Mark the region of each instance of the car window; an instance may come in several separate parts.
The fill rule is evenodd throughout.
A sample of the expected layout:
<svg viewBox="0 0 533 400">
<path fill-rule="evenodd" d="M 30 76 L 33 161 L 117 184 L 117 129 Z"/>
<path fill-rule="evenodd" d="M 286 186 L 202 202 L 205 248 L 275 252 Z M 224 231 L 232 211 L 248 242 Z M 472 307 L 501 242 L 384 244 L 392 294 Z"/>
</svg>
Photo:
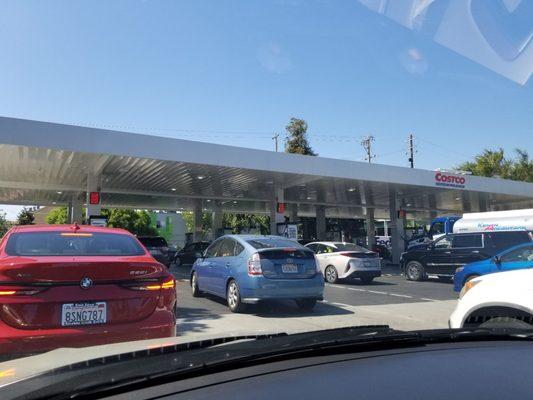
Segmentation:
<svg viewBox="0 0 533 400">
<path fill-rule="evenodd" d="M 237 241 L 235 241 L 234 254 L 236 256 L 240 254 L 241 254 L 244 249 L 244 246 Z"/>
<path fill-rule="evenodd" d="M 229 257 L 234 255 L 235 240 L 228 238 L 224 238 L 221 243 L 217 251 L 216 256 L 219 257 Z"/>
<path fill-rule="evenodd" d="M 257 249 L 272 248 L 284 248 L 282 247 L 291 248 L 303 248 L 300 244 L 294 241 L 280 237 L 266 237 L 264 238 L 260 238 L 247 240 L 247 244 L 248 243 Z"/>
<path fill-rule="evenodd" d="M 351 251 L 364 252 L 368 252 L 369 250 L 355 244 L 351 243 L 335 243 L 335 245 L 336 249 L 333 251 Z"/>
<path fill-rule="evenodd" d="M 531 237 L 529 232 L 523 231 L 518 231 L 514 232 L 496 232 L 486 233 L 491 242 L 494 248 L 503 250 L 523 243 L 531 242 Z"/>
<path fill-rule="evenodd" d="M 483 244 L 482 243 L 482 234 L 464 235 L 457 235 L 453 236 L 452 245 L 453 248 L 481 248 Z"/>
<path fill-rule="evenodd" d="M 184 252 L 188 252 L 192 251 L 193 247 L 193 245 L 191 244 L 189 244 L 185 246 L 182 251 Z"/>
<path fill-rule="evenodd" d="M 336 251 L 336 249 L 331 246 L 323 244 L 318 244 L 318 248 L 316 254 L 332 253 Z"/>
<path fill-rule="evenodd" d="M 533 245 L 529 245 L 531 246 L 526 246 L 515 249 L 510 251 L 506 253 L 501 256 L 501 262 L 514 262 L 529 261 L 533 262 Z"/>
<path fill-rule="evenodd" d="M 168 245 L 166 241 L 167 240 L 162 237 L 140 237 L 139 240 L 144 246 L 149 247 L 168 247 Z"/>
<path fill-rule="evenodd" d="M 442 238 L 441 238 L 435 242 L 434 247 L 436 249 L 446 249 L 451 248 L 451 238 L 450 236 L 446 236 Z"/>
<path fill-rule="evenodd" d="M 139 255 L 145 254 L 144 250 L 132 236 L 121 234 L 99 233 L 91 233 L 85 232 L 81 233 L 46 231 L 48 232 L 35 232 L 13 233 L 9 238 L 6 247 L 6 254 L 14 256 L 80 256 L 101 255 L 116 256 Z"/>
<path fill-rule="evenodd" d="M 430 233 L 434 235 L 437 234 L 441 234 L 445 233 L 445 223 L 443 222 L 435 222 L 431 227 Z"/>
<path fill-rule="evenodd" d="M 318 244 L 314 243 L 310 244 L 309 244 L 304 247 L 306 247 L 316 253 L 318 248 Z"/>
<path fill-rule="evenodd" d="M 211 258 L 216 256 L 218 249 L 222 241 L 223 240 L 219 239 L 211 244 L 206 250 L 204 256 L 206 258 Z"/>
</svg>

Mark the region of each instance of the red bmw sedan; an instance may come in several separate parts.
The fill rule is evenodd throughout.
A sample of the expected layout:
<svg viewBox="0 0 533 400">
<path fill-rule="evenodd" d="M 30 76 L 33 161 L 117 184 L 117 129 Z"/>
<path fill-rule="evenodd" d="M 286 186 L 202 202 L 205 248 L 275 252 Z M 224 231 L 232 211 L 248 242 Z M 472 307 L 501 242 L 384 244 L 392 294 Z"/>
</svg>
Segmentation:
<svg viewBox="0 0 533 400">
<path fill-rule="evenodd" d="M 0 353 L 25 353 L 45 351 L 61 347 L 80 347 L 119 342 L 176 336 L 175 321 L 176 295 L 174 278 L 163 265 L 155 261 L 135 237 L 126 230 L 87 226 L 75 226 L 49 225 L 18 226 L 11 229 L 0 242 Z"/>
</svg>

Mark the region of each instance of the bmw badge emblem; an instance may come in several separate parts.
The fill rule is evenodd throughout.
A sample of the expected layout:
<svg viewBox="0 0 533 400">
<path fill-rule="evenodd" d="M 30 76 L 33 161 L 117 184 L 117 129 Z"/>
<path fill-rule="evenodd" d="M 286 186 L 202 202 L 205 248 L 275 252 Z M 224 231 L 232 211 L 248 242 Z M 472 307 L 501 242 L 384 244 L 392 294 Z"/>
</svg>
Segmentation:
<svg viewBox="0 0 533 400">
<path fill-rule="evenodd" d="M 83 289 L 87 289 L 91 287 L 93 282 L 90 278 L 86 277 L 84 277 L 80 282 L 80 287 Z"/>
</svg>

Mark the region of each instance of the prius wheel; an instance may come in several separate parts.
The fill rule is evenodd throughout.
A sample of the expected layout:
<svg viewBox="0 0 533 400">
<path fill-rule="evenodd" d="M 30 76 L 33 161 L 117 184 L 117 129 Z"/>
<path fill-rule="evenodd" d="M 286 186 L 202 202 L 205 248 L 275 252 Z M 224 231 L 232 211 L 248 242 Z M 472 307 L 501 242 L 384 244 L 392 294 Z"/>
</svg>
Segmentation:
<svg viewBox="0 0 533 400">
<path fill-rule="evenodd" d="M 425 277 L 425 273 L 424 268 L 421 263 L 420 263 L 416 261 L 411 261 L 407 264 L 406 269 L 406 277 L 408 280 L 417 281 L 422 281 Z"/>
<path fill-rule="evenodd" d="M 200 297 L 201 295 L 198 284 L 198 280 L 196 272 L 195 271 L 192 275 L 191 280 L 191 284 L 192 296 L 195 297 Z"/>
<path fill-rule="evenodd" d="M 229 308 L 231 312 L 238 313 L 244 311 L 245 305 L 241 301 L 240 292 L 236 280 L 232 280 L 228 283 L 227 290 L 227 303 Z"/>
<path fill-rule="evenodd" d="M 325 280 L 329 283 L 333 284 L 338 282 L 338 274 L 336 268 L 332 266 L 328 266 L 325 270 Z"/>
<path fill-rule="evenodd" d="M 296 301 L 297 305 L 301 310 L 306 311 L 311 311 L 315 306 L 317 302 L 317 300 L 313 298 L 311 299 L 307 298 L 303 298 L 305 299 L 297 299 Z"/>
</svg>

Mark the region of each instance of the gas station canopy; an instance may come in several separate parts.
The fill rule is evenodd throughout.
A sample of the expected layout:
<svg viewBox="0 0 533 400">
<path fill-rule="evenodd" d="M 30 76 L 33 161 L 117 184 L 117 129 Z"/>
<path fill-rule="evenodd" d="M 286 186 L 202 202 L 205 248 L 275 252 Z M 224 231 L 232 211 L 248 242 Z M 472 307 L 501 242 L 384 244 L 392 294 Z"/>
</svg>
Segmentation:
<svg viewBox="0 0 533 400">
<path fill-rule="evenodd" d="M 374 218 L 389 218 L 391 207 L 406 210 L 408 218 L 427 218 L 434 214 L 525 208 L 533 208 L 533 184 L 442 172 L 282 153 L 92 128 L 2 117 L 0 121 L 0 202 L 10 204 L 68 205 L 77 202 L 85 203 L 87 191 L 97 189 L 102 195 L 103 207 L 128 207 L 145 209 L 190 210 L 200 203 L 205 212 L 213 209 L 215 203 L 226 212 L 270 213 L 273 201 L 282 201 L 287 204 L 296 204 L 299 216 L 314 216 L 316 207 L 324 206 L 327 216 L 347 218 L 364 217 L 366 209 L 374 209 Z"/>
</svg>

